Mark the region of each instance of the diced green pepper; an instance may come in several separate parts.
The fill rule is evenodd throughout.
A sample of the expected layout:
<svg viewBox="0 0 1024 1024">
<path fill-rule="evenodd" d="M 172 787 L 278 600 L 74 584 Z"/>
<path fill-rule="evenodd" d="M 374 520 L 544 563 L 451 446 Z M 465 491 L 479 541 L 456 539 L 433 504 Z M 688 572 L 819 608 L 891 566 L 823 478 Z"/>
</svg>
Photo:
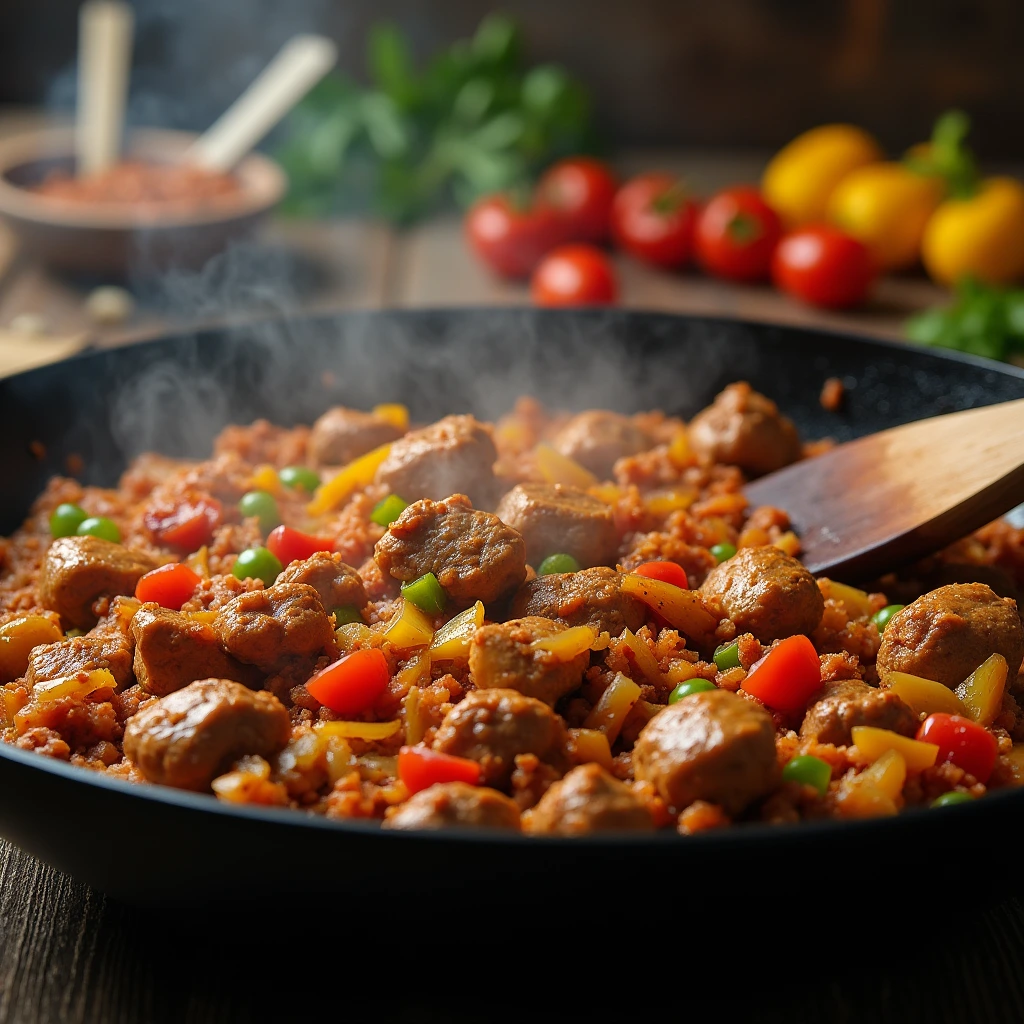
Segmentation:
<svg viewBox="0 0 1024 1024">
<path fill-rule="evenodd" d="M 401 593 L 404 598 L 428 614 L 437 614 L 443 611 L 447 601 L 447 597 L 437 578 L 431 571 L 413 581 L 401 585 Z"/>
<path fill-rule="evenodd" d="M 720 645 L 714 652 L 713 659 L 715 665 L 721 671 L 727 671 L 734 668 L 740 667 L 740 663 L 738 649 L 738 641 L 732 641 L 732 642 Z"/>
<path fill-rule="evenodd" d="M 348 624 L 363 621 L 359 608 L 354 605 L 335 607 L 333 610 L 335 616 L 336 628 Z"/>
<path fill-rule="evenodd" d="M 409 505 L 397 495 L 390 494 L 379 502 L 373 509 L 370 516 L 371 521 L 378 525 L 387 528 L 395 521 Z"/>
</svg>

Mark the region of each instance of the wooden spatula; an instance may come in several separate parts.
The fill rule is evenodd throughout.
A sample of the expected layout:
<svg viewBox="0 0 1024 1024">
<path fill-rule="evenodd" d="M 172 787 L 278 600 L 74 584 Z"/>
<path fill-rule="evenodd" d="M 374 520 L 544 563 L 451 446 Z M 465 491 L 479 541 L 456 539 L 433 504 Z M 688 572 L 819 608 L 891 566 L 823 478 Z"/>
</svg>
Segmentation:
<svg viewBox="0 0 1024 1024">
<path fill-rule="evenodd" d="M 804 547 L 800 558 L 811 572 L 850 581 L 867 580 L 940 549 L 1024 502 L 1024 401 L 1020 400 L 926 419 L 840 445 L 820 456 L 802 461 L 748 484 L 744 491 L 753 505 L 768 504 L 787 510 Z"/>
</svg>

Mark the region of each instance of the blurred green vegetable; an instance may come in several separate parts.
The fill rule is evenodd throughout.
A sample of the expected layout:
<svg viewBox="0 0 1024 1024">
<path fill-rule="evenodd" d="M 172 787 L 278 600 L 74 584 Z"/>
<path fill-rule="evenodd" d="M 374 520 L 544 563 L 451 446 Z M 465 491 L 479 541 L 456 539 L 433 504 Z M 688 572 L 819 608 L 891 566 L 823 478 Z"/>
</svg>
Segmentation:
<svg viewBox="0 0 1024 1024">
<path fill-rule="evenodd" d="M 335 74 L 323 80 L 289 117 L 277 156 L 292 179 L 286 209 L 293 214 L 309 216 L 369 209 L 397 223 L 408 222 L 454 200 L 466 205 L 486 193 L 522 186 L 542 167 L 556 158 L 590 148 L 590 101 L 584 89 L 556 64 L 524 68 L 519 31 L 513 21 L 500 14 L 485 17 L 472 39 L 458 41 L 435 56 L 421 72 L 416 68 L 405 37 L 393 26 L 382 24 L 370 30 L 368 55 L 371 85 L 365 88 Z"/>
</svg>

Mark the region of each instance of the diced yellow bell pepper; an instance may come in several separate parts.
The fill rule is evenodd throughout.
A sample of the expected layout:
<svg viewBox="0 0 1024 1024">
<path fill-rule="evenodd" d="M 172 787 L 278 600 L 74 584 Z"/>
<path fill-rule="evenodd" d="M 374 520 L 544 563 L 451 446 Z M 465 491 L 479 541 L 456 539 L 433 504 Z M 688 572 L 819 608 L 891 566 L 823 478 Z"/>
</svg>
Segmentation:
<svg viewBox="0 0 1024 1024">
<path fill-rule="evenodd" d="M 898 812 L 898 808 L 894 800 L 870 781 L 861 780 L 859 776 L 850 780 L 844 780 L 840 785 L 836 800 L 837 811 L 841 817 L 853 819 L 864 819 L 883 816 L 895 816 Z"/>
<path fill-rule="evenodd" d="M 578 764 L 594 762 L 609 770 L 612 766 L 612 756 L 607 734 L 595 729 L 582 728 L 570 730 L 570 741 L 573 760 Z"/>
<path fill-rule="evenodd" d="M 406 687 L 411 687 L 430 684 L 430 659 L 428 651 L 420 649 L 414 652 L 403 667 L 395 674 L 394 681 L 400 691 Z"/>
<path fill-rule="evenodd" d="M 668 447 L 668 459 L 678 468 L 684 468 L 692 463 L 692 456 L 688 439 L 685 429 L 676 433 Z"/>
<path fill-rule="evenodd" d="M 787 554 L 793 557 L 799 554 L 801 547 L 801 543 L 796 534 L 792 531 L 786 531 L 773 542 L 773 546 Z"/>
<path fill-rule="evenodd" d="M 671 664 L 666 674 L 667 680 L 673 687 L 678 684 L 694 678 L 698 675 L 698 669 L 695 665 L 682 659 L 679 659 Z"/>
<path fill-rule="evenodd" d="M 347 623 L 335 629 L 335 635 L 341 652 L 347 652 L 355 648 L 357 644 L 368 646 L 375 632 L 362 622 Z"/>
<path fill-rule="evenodd" d="M 626 717 L 640 698 L 641 690 L 637 684 L 621 673 L 617 673 L 612 682 L 606 689 L 584 722 L 584 727 L 588 729 L 596 729 L 604 733 L 610 745 L 616 740 Z"/>
<path fill-rule="evenodd" d="M 307 513 L 312 516 L 320 516 L 338 507 L 356 490 L 372 483 L 378 468 L 386 458 L 392 446 L 388 443 L 380 446 L 352 461 L 339 471 L 335 476 L 318 487 L 312 499 L 307 506 Z"/>
<path fill-rule="evenodd" d="M 928 743 L 903 736 L 893 731 L 869 726 L 854 726 L 851 731 L 853 742 L 864 757 L 874 762 L 888 751 L 895 750 L 901 755 L 908 769 L 920 771 L 935 764 L 939 748 L 936 744 Z"/>
<path fill-rule="evenodd" d="M 608 505 L 615 505 L 623 495 L 623 490 L 617 485 L 609 483 L 601 483 L 589 488 L 587 493 Z"/>
<path fill-rule="evenodd" d="M 625 647 L 630 653 L 627 657 L 631 656 L 636 665 L 647 681 L 657 685 L 663 684 L 664 676 L 655 657 L 649 646 L 642 641 L 626 627 L 621 637 Z"/>
<path fill-rule="evenodd" d="M 881 679 L 882 687 L 890 690 L 911 707 L 915 713 L 928 715 L 938 712 L 967 716 L 969 712 L 953 691 L 941 683 L 911 674 L 899 672 L 889 672 Z"/>
<path fill-rule="evenodd" d="M 429 656 L 432 662 L 451 660 L 468 659 L 470 642 L 478 629 L 483 625 L 485 614 L 484 604 L 478 600 L 474 605 L 455 616 L 438 630 L 430 646 Z"/>
<path fill-rule="evenodd" d="M 419 743 L 422 739 L 428 724 L 427 718 L 422 709 L 421 692 L 419 685 L 412 685 L 403 701 L 403 712 L 405 719 L 406 734 L 405 739 L 406 744 L 413 746 Z"/>
<path fill-rule="evenodd" d="M 547 483 L 571 486 L 584 491 L 600 483 L 596 476 L 574 460 L 561 454 L 547 442 L 540 442 L 535 449 L 535 457 L 537 468 Z"/>
<path fill-rule="evenodd" d="M 209 579 L 210 575 L 209 566 L 209 551 L 207 545 L 202 545 L 198 550 L 192 553 L 185 559 L 185 563 L 194 571 L 204 579 Z"/>
<path fill-rule="evenodd" d="M 1008 666 L 1004 657 L 997 653 L 992 655 L 956 688 L 956 694 L 971 719 L 984 726 L 990 725 L 1000 713 L 1008 672 Z"/>
<path fill-rule="evenodd" d="M 401 728 L 401 720 L 396 720 L 381 722 L 339 721 L 325 722 L 318 727 L 318 731 L 324 736 L 338 737 L 345 739 L 358 739 L 368 741 L 383 740 L 395 735 Z"/>
<path fill-rule="evenodd" d="M 676 489 L 650 492 L 644 497 L 644 504 L 647 511 L 652 515 L 662 517 L 667 516 L 675 511 L 688 509 L 697 499 L 698 495 L 694 490 L 680 488 Z"/>
<path fill-rule="evenodd" d="M 894 800 L 901 795 L 906 778 L 907 770 L 907 764 L 901 753 L 894 749 L 889 749 L 861 774 L 860 778 L 871 782 L 882 792 Z"/>
<path fill-rule="evenodd" d="M 43 615 L 25 615 L 4 623 L 0 628 L 0 685 L 23 676 L 27 670 L 29 653 L 34 647 L 58 642 L 64 638 L 58 625 Z"/>
<path fill-rule="evenodd" d="M 429 616 L 410 601 L 403 600 L 401 609 L 390 621 L 383 635 L 394 647 L 400 650 L 429 646 L 434 636 L 433 623 Z"/>
<path fill-rule="evenodd" d="M 28 703 L 28 693 L 23 689 L 11 690 L 4 688 L 0 688 L 0 722 L 9 726 L 14 724 L 17 713 Z"/>
<path fill-rule="evenodd" d="M 714 631 L 718 621 L 704 606 L 698 591 L 685 590 L 663 581 L 634 574 L 626 574 L 622 576 L 621 592 L 634 596 L 656 611 L 675 629 L 690 637 L 706 636 Z"/>
<path fill-rule="evenodd" d="M 828 595 L 834 599 L 842 602 L 849 616 L 855 619 L 868 619 L 876 612 L 869 596 L 865 591 L 827 579 Z"/>
<path fill-rule="evenodd" d="M 410 418 L 408 408 L 404 405 L 397 403 L 386 403 L 375 406 L 371 412 L 379 418 L 385 420 L 403 433 L 408 430 Z"/>
<path fill-rule="evenodd" d="M 109 669 L 97 669 L 75 675 L 36 683 L 32 688 L 31 699 L 35 704 L 46 704 L 67 697 L 81 698 L 101 689 L 116 689 L 116 681 Z"/>
<path fill-rule="evenodd" d="M 552 636 L 540 638 L 531 643 L 531 648 L 553 654 L 557 660 L 564 662 L 571 661 L 585 651 L 590 650 L 597 638 L 597 631 L 589 626 L 581 625 L 566 629 Z"/>
<path fill-rule="evenodd" d="M 265 491 L 275 496 L 280 496 L 284 490 L 277 472 L 270 464 L 264 464 L 257 468 L 250 479 L 250 489 Z"/>
</svg>

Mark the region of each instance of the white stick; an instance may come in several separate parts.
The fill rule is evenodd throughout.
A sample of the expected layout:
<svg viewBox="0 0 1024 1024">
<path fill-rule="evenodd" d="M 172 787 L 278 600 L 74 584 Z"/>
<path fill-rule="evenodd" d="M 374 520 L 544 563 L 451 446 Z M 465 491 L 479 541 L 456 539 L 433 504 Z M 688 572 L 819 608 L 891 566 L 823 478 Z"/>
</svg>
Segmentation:
<svg viewBox="0 0 1024 1024">
<path fill-rule="evenodd" d="M 117 161 L 120 155 L 132 45 L 133 13 L 128 4 L 111 0 L 89 0 L 81 8 L 79 27 L 79 66 L 76 135 L 77 170 L 80 175 L 100 172 Z"/>
<path fill-rule="evenodd" d="M 212 170 L 228 171 L 257 144 L 270 130 L 334 65 L 337 59 L 337 49 L 332 41 L 322 36 L 302 35 L 289 41 L 242 95 L 184 155 L 184 160 Z"/>
</svg>

